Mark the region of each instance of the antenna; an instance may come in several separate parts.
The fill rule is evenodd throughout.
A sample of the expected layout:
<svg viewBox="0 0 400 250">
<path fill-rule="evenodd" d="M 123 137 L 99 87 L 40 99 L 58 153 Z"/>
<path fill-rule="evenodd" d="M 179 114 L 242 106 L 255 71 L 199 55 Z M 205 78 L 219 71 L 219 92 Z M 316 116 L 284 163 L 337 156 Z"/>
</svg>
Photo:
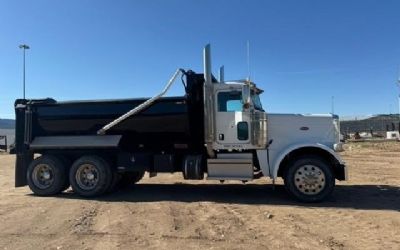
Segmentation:
<svg viewBox="0 0 400 250">
<path fill-rule="evenodd" d="M 399 88 L 400 91 L 400 65 L 399 67 L 399 75 L 397 80 L 397 84 Z M 400 93 L 399 92 L 399 94 L 400 94 Z"/>
<path fill-rule="evenodd" d="M 399 99 L 400 97 L 400 67 L 399 65 L 399 70 L 398 77 L 395 84 L 396 84 L 396 85 L 399 89 Z"/>
<path fill-rule="evenodd" d="M 250 81 L 250 43 L 248 39 L 247 41 L 247 66 L 248 70 L 247 68 L 248 72 L 247 71 L 248 75 L 247 73 L 248 77 L 247 75 L 247 81 Z"/>
</svg>

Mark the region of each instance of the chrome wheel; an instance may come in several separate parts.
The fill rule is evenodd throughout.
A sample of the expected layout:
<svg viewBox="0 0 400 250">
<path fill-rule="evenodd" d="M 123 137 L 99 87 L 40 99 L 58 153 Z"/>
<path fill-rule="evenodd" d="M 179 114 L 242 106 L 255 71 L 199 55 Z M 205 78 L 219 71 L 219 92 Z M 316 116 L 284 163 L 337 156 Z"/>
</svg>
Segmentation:
<svg viewBox="0 0 400 250">
<path fill-rule="evenodd" d="M 32 173 L 32 180 L 35 186 L 40 189 L 46 189 L 50 187 L 53 184 L 54 180 L 54 176 L 53 169 L 47 164 L 37 164 Z"/>
<path fill-rule="evenodd" d="M 317 166 L 313 165 L 304 165 L 300 167 L 299 167 L 295 173 L 294 176 L 294 182 L 297 189 L 302 193 L 308 195 L 314 195 L 320 193 L 324 188 L 326 184 L 326 180 L 324 172 Z"/>
<path fill-rule="evenodd" d="M 99 180 L 98 176 L 99 176 L 98 170 L 97 170 L 96 166 L 95 166 L 91 164 L 82 164 L 77 170 L 75 175 L 76 181 L 79 187 L 84 190 L 92 190 L 96 187 Z"/>
</svg>

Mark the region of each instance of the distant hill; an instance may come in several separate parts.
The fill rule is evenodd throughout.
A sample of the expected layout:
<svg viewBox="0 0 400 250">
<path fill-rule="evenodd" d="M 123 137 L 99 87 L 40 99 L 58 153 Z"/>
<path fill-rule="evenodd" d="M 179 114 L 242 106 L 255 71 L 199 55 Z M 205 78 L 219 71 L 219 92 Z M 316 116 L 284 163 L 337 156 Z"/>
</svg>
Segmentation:
<svg viewBox="0 0 400 250">
<path fill-rule="evenodd" d="M 365 119 L 357 120 L 349 120 L 340 122 L 340 129 L 342 134 L 345 134 L 359 132 L 370 132 L 371 130 L 374 132 L 384 132 L 394 130 L 399 130 L 399 122 L 400 122 L 398 114 L 382 114 L 376 115 Z"/>
<path fill-rule="evenodd" d="M 14 129 L 15 127 L 15 120 L 11 119 L 1 119 L 0 117 L 0 129 Z"/>
</svg>

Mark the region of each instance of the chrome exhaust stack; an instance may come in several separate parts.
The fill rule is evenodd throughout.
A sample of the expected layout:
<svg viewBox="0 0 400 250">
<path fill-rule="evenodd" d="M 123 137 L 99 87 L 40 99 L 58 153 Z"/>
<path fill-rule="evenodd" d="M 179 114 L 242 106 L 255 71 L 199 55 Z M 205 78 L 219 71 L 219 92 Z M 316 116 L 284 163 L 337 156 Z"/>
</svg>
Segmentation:
<svg viewBox="0 0 400 250">
<path fill-rule="evenodd" d="M 212 107 L 214 102 L 212 80 L 211 53 L 211 49 L 210 44 L 207 44 L 204 49 L 203 52 L 204 79 L 205 80 L 203 88 L 204 115 L 204 136 L 205 144 L 209 157 L 216 157 L 212 146 L 215 138 L 214 127 L 214 112 Z"/>
</svg>

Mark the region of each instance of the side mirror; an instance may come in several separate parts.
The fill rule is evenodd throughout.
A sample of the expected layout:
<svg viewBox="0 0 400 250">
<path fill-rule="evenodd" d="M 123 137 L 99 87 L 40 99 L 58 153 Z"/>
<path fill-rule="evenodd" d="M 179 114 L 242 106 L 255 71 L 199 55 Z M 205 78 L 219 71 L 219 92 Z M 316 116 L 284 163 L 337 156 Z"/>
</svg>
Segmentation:
<svg viewBox="0 0 400 250">
<path fill-rule="evenodd" d="M 248 108 L 250 106 L 251 100 L 251 93 L 250 86 L 246 84 L 244 86 L 243 84 L 242 91 L 242 103 L 244 107 Z"/>
</svg>

